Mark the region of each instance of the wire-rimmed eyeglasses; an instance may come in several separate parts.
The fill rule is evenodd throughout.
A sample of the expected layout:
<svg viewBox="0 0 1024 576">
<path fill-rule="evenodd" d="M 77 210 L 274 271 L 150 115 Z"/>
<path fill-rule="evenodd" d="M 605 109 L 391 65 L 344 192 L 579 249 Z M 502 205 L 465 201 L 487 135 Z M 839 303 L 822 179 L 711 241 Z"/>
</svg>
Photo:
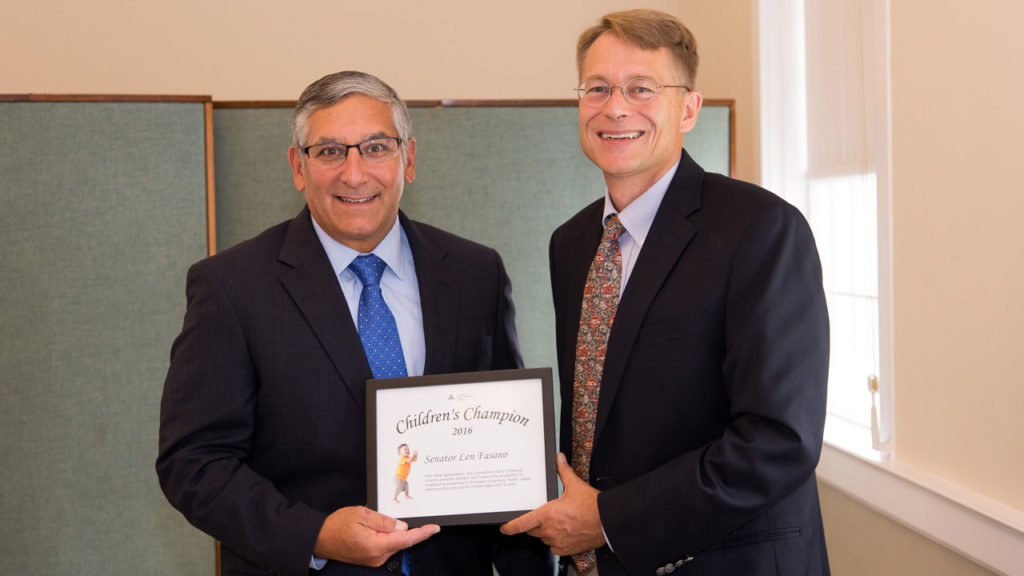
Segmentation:
<svg viewBox="0 0 1024 576">
<path fill-rule="evenodd" d="M 620 86 L 611 85 L 607 82 L 597 79 L 587 80 L 575 89 L 581 101 L 589 105 L 601 105 L 609 100 L 615 88 L 620 88 L 623 96 L 628 103 L 635 105 L 643 105 L 654 99 L 663 88 L 680 88 L 691 92 L 691 87 L 683 85 L 660 85 L 652 79 L 641 77 L 637 77 L 629 80 Z"/>
</svg>

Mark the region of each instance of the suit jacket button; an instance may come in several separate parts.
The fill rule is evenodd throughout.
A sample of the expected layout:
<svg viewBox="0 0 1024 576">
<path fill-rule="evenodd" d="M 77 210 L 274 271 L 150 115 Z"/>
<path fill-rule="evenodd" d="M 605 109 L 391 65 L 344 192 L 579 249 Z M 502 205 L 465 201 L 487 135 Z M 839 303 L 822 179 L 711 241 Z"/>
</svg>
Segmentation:
<svg viewBox="0 0 1024 576">
<path fill-rule="evenodd" d="M 659 576 L 664 576 L 665 572 L 665 568 L 663 567 L 659 567 L 656 571 L 656 575 Z"/>
</svg>

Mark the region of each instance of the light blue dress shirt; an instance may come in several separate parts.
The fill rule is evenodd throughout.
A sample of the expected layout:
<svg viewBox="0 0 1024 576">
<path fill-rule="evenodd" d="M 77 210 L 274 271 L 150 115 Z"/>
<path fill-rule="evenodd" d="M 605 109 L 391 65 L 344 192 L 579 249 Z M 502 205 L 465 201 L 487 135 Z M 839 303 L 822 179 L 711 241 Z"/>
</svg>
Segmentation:
<svg viewBox="0 0 1024 576">
<path fill-rule="evenodd" d="M 656 214 L 679 165 L 678 159 L 674 166 L 647 190 L 621 211 L 617 211 L 606 188 L 604 211 L 602 226 L 610 215 L 616 214 L 626 231 L 618 240 L 622 257 L 622 265 L 620 293 L 621 298 Z"/>
<path fill-rule="evenodd" d="M 387 235 L 371 252 L 383 260 L 387 265 L 380 281 L 382 296 L 395 319 L 405 359 L 408 376 L 422 376 L 425 364 L 425 342 L 420 295 L 412 252 L 404 231 L 397 220 Z M 362 285 L 355 273 L 347 267 L 361 253 L 334 240 L 313 220 L 313 226 L 328 256 L 346 300 L 354 323 L 358 326 L 358 306 Z"/>
</svg>

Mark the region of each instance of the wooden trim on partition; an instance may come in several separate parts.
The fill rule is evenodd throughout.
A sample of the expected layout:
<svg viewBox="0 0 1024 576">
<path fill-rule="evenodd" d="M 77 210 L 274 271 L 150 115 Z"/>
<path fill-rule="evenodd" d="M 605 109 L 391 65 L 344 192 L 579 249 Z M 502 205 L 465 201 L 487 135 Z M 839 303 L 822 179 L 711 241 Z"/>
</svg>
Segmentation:
<svg viewBox="0 0 1024 576">
<path fill-rule="evenodd" d="M 428 108 L 443 107 L 443 100 L 406 100 L 405 102 L 408 108 Z"/>
<path fill-rule="evenodd" d="M 428 108 L 443 107 L 448 108 L 469 107 L 575 107 L 578 103 L 577 99 L 504 100 L 496 99 L 484 100 L 441 99 L 437 100 L 409 100 L 405 101 L 407 108 Z M 279 100 L 269 100 L 263 101 L 256 100 L 252 101 L 213 101 L 214 108 L 235 109 L 258 108 L 293 108 L 297 101 Z"/>
<path fill-rule="evenodd" d="M 0 94 L 0 101 L 13 102 L 23 101 L 34 102 L 211 102 L 213 97 L 205 95 L 120 95 L 80 94 L 33 94 Z"/>
<path fill-rule="evenodd" d="M 578 106 L 578 99 L 547 99 L 525 100 L 468 100 L 446 99 L 441 101 L 443 107 L 449 107 L 453 108 L 460 107 L 574 107 Z"/>
<path fill-rule="evenodd" d="M 215 179 L 214 150 L 213 107 L 212 102 L 205 102 L 204 107 L 205 145 L 206 171 L 206 192 L 207 226 L 208 255 L 212 256 L 217 251 L 216 239 Z"/>
<path fill-rule="evenodd" d="M 252 101 L 213 101 L 213 108 L 225 108 L 232 109 L 237 108 L 241 109 L 250 108 L 293 108 L 297 101 L 279 100 L 254 100 Z"/>
<path fill-rule="evenodd" d="M 716 106 L 724 106 L 728 107 L 729 113 L 729 172 L 728 176 L 734 177 L 736 170 L 736 157 L 737 153 L 736 130 L 736 108 L 734 99 L 708 99 L 703 101 L 703 105 Z"/>
<path fill-rule="evenodd" d="M 217 101 L 213 102 L 214 108 L 233 109 L 266 108 L 294 108 L 297 102 L 293 100 L 267 100 L 263 101 L 255 100 L 253 101 Z M 405 102 L 408 108 L 442 107 L 444 101 L 440 100 L 409 100 Z"/>
</svg>

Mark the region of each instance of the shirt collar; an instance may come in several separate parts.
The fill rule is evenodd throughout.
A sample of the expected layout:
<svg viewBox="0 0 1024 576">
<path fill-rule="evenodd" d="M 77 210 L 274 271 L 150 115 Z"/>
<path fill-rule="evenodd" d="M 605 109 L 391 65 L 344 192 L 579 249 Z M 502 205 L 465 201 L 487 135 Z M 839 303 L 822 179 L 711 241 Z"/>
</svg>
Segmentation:
<svg viewBox="0 0 1024 576">
<path fill-rule="evenodd" d="M 680 164 L 681 157 L 666 173 L 647 190 L 620 212 L 616 210 L 609 193 L 606 188 L 602 225 L 606 222 L 609 216 L 616 214 L 629 236 L 640 245 L 643 245 L 659 207 Z"/>
<path fill-rule="evenodd" d="M 371 252 L 383 260 L 387 266 L 397 275 L 399 279 L 403 279 L 406 272 L 405 267 L 405 260 L 402 256 L 402 241 L 404 233 L 397 218 L 389 232 Z M 337 241 L 327 234 L 311 215 L 311 220 L 316 233 L 327 254 L 336 275 L 342 274 L 355 258 L 363 254 Z"/>
</svg>

